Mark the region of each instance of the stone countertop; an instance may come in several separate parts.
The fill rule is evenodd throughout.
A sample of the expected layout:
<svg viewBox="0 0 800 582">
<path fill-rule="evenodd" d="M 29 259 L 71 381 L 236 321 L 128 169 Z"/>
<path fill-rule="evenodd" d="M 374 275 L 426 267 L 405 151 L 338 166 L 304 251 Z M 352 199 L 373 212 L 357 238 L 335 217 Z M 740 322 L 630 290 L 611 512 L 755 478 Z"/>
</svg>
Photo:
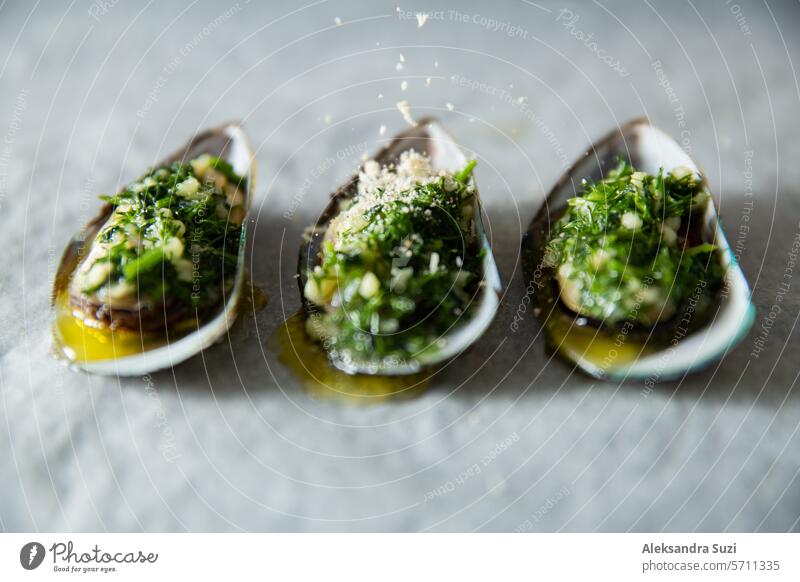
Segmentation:
<svg viewBox="0 0 800 582">
<path fill-rule="evenodd" d="M 627 3 L 439 2 L 420 28 L 416 16 L 425 3 L 345 2 L 290 3 L 200 2 L 188 6 L 80 1 L 61 7 L 6 2 L 0 10 L 0 246 L 0 492 L 0 526 L 3 530 L 110 531 L 386 531 L 799 530 L 800 508 L 796 328 L 800 298 L 791 255 L 800 227 L 799 7 L 795 2 Z M 518 253 L 521 233 L 562 171 L 594 140 L 625 120 L 642 115 L 675 136 L 706 171 L 728 232 L 754 290 L 758 318 L 751 334 L 718 365 L 681 381 L 656 385 L 597 383 L 547 354 L 533 318 L 512 329 L 525 289 Z M 505 290 L 503 305 L 489 333 L 475 348 L 435 375 L 428 390 L 417 398 L 362 407 L 308 393 L 278 357 L 275 331 L 300 306 L 294 271 L 302 226 L 314 222 L 330 192 L 393 133 L 405 125 L 394 104 L 408 99 L 416 116 L 436 115 L 479 163 L 476 173 Z M 201 129 L 230 119 L 242 119 L 257 151 L 259 170 L 248 257 L 252 279 L 270 296 L 266 310 L 245 313 L 225 340 L 176 368 L 143 378 L 104 378 L 71 371 L 50 357 L 49 290 L 59 255 L 70 235 L 97 211 L 99 194 L 112 192 Z M 767 348 L 752 356 L 760 337 Z"/>
</svg>

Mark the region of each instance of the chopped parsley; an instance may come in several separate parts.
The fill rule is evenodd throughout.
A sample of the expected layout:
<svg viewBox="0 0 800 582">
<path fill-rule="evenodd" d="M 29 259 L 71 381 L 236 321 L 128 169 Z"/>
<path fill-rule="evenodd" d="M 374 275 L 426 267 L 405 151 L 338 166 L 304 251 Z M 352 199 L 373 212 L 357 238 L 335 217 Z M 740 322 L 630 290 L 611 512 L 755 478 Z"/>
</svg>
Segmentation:
<svg viewBox="0 0 800 582">
<path fill-rule="evenodd" d="M 591 319 L 612 324 L 627 322 L 650 326 L 669 319 L 686 308 L 690 300 L 706 307 L 722 283 L 723 269 L 713 255 L 716 247 L 701 240 L 699 234 L 703 211 L 709 195 L 698 176 L 687 168 L 679 168 L 667 174 L 661 169 L 656 176 L 638 172 L 627 161 L 620 161 L 617 167 L 598 183 L 584 183 L 584 190 L 576 197 L 569 200 L 567 207 L 552 230 L 544 252 L 544 264 L 555 269 L 561 300 L 572 310 Z"/>
<path fill-rule="evenodd" d="M 333 361 L 371 362 L 378 366 L 398 361 L 407 362 L 442 345 L 444 335 L 467 311 L 481 281 L 481 253 L 472 229 L 476 202 L 474 189 L 469 183 L 474 161 L 456 174 L 432 171 L 427 157 L 411 151 L 402 155 L 397 166 L 379 167 L 376 162 L 368 162 L 360 176 L 359 191 L 330 223 L 323 243 L 319 265 L 308 273 L 304 292 L 306 299 L 323 308 L 307 322 L 308 333 L 320 340 Z"/>
<path fill-rule="evenodd" d="M 217 306 L 232 283 L 236 267 L 245 208 L 246 183 L 226 161 L 205 154 L 186 163 L 177 162 L 151 171 L 116 195 L 102 198 L 114 207 L 110 217 L 98 232 L 86 258 L 77 270 L 70 286 L 71 294 L 85 304 L 107 306 L 111 309 L 138 310 L 165 305 L 171 310 L 190 309 L 201 311 Z"/>
</svg>

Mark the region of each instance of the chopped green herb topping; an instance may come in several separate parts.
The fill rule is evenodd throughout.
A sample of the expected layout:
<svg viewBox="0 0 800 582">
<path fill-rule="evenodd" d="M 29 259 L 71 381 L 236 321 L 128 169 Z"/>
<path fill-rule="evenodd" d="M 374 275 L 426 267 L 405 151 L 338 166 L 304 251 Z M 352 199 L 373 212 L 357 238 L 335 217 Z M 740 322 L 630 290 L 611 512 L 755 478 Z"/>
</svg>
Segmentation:
<svg viewBox="0 0 800 582">
<path fill-rule="evenodd" d="M 703 212 L 709 196 L 698 176 L 688 168 L 678 168 L 669 173 L 661 171 L 655 176 L 636 171 L 629 163 L 622 161 L 603 181 L 586 183 L 582 194 L 569 200 L 566 211 L 553 228 L 545 251 L 544 264 L 555 269 L 562 301 L 571 309 L 589 318 L 614 324 L 627 321 L 647 325 L 666 320 L 684 309 L 689 301 L 705 303 L 721 284 L 723 272 L 718 260 L 711 258 L 716 246 L 701 242 L 698 234 Z"/>
<path fill-rule="evenodd" d="M 234 172 L 230 164 L 216 157 L 205 155 L 184 163 L 178 162 L 150 172 L 116 195 L 101 197 L 115 207 L 111 216 L 97 234 L 87 257 L 77 270 L 70 287 L 71 294 L 97 305 L 107 305 L 116 309 L 130 309 L 168 304 L 170 309 L 191 308 L 202 310 L 216 306 L 231 283 L 235 272 L 245 209 L 246 182 Z"/>
<path fill-rule="evenodd" d="M 432 171 L 429 158 L 412 151 L 404 153 L 396 166 L 380 168 L 376 162 L 368 162 L 360 176 L 359 192 L 330 224 L 323 243 L 320 263 L 308 276 L 304 292 L 307 299 L 324 308 L 321 315 L 310 319 L 307 328 L 312 335 L 321 340 L 332 358 L 342 361 L 370 361 L 376 364 L 413 360 L 424 352 L 434 351 L 443 345 L 443 336 L 464 315 L 476 293 L 481 279 L 481 253 L 472 229 L 475 209 L 475 191 L 469 183 L 474 161 L 456 174 Z"/>
</svg>

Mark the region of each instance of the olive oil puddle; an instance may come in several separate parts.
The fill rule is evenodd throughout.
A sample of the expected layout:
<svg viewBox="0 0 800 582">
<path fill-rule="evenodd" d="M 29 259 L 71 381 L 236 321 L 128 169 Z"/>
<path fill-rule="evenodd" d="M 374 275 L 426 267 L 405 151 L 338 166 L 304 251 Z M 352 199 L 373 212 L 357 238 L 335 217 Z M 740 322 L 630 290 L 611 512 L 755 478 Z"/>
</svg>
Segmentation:
<svg viewBox="0 0 800 582">
<path fill-rule="evenodd" d="M 666 323 L 648 330 L 599 325 L 578 324 L 579 317 L 565 309 L 559 299 L 552 269 L 544 267 L 542 250 L 546 243 L 549 225 L 555 223 L 562 215 L 566 207 L 554 210 L 550 214 L 540 218 L 532 224 L 523 254 L 525 273 L 532 274 L 531 281 L 535 288 L 531 294 L 537 317 L 547 333 L 547 344 L 571 365 L 580 362 L 595 369 L 595 373 L 603 376 L 623 371 L 641 358 L 657 353 L 671 345 L 676 331 L 673 325 Z M 700 328 L 706 322 L 707 317 L 693 317 L 690 329 Z M 682 320 L 680 315 L 672 319 Z"/>
<path fill-rule="evenodd" d="M 197 330 L 200 324 L 195 318 L 183 322 L 168 334 L 158 333 L 142 333 L 124 328 L 112 329 L 108 326 L 82 316 L 71 306 L 67 289 L 67 280 L 58 285 L 59 290 L 55 299 L 54 349 L 71 362 L 93 362 L 116 359 L 146 352 L 175 342 Z M 255 313 L 264 309 L 268 302 L 268 294 L 252 282 L 250 274 L 246 272 L 241 290 L 242 294 L 234 325 L 242 325 L 242 313 L 250 312 Z"/>
<path fill-rule="evenodd" d="M 55 349 L 71 362 L 93 362 L 119 358 L 137 354 L 166 345 L 170 341 L 166 336 L 159 334 L 141 334 L 133 330 L 121 329 L 112 330 L 107 326 L 81 316 L 73 310 L 66 290 L 60 290 L 55 301 L 56 314 L 54 330 Z M 173 341 L 181 336 L 173 336 Z"/>
<path fill-rule="evenodd" d="M 574 320 L 565 321 L 560 315 L 554 314 L 544 323 L 550 335 L 548 340 L 552 347 L 558 351 L 571 362 L 583 361 L 595 367 L 604 374 L 615 368 L 623 367 L 632 364 L 639 358 L 654 352 L 656 348 L 642 342 L 637 338 L 620 333 L 613 335 L 604 330 L 589 326 L 580 326 L 575 324 Z"/>
<path fill-rule="evenodd" d="M 298 311 L 275 329 L 271 342 L 277 349 L 280 361 L 289 368 L 309 395 L 320 400 L 336 400 L 352 404 L 366 406 L 384 403 L 388 401 L 413 399 L 424 392 L 428 385 L 428 373 L 398 376 L 349 375 L 337 369 L 330 363 L 324 350 L 307 336 L 302 311 Z"/>
<path fill-rule="evenodd" d="M 238 310 L 238 314 L 249 313 L 257 313 L 263 310 L 267 305 L 269 301 L 269 297 L 265 290 L 260 287 L 253 282 L 252 277 L 249 271 L 245 271 L 242 287 L 242 293 Z M 242 317 L 237 317 L 237 324 L 241 322 Z"/>
</svg>

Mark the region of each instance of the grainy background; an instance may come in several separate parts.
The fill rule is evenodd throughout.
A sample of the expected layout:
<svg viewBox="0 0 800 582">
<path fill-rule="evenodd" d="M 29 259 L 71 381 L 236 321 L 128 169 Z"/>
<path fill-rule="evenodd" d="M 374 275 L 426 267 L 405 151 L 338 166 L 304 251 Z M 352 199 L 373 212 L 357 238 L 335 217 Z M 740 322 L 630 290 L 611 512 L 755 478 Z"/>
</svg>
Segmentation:
<svg viewBox="0 0 800 582">
<path fill-rule="evenodd" d="M 797 2 L 491 3 L 440 2 L 400 4 L 381 2 L 148 2 L 0 3 L 0 392 L 0 528 L 7 530 L 255 530 L 346 531 L 401 530 L 799 530 L 800 406 L 796 392 L 800 280 L 784 277 L 800 217 L 800 90 L 798 80 L 800 7 Z M 564 167 L 614 125 L 643 114 L 681 140 L 707 172 L 730 237 L 741 245 L 741 263 L 753 286 L 758 315 L 752 334 L 718 366 L 647 394 L 641 384 L 596 383 L 547 355 L 530 316 L 516 333 L 510 327 L 525 288 L 518 262 L 519 235 Z M 492 328 L 480 345 L 433 378 L 429 391 L 415 400 L 365 407 L 310 397 L 275 355 L 273 332 L 300 305 L 293 275 L 301 228 L 315 219 L 331 190 L 404 122 L 394 106 L 408 98 L 416 115 L 436 114 L 480 164 L 476 171 L 507 296 Z M 245 315 L 225 341 L 180 366 L 147 379 L 99 378 L 71 371 L 50 357 L 48 294 L 56 262 L 67 239 L 97 209 L 96 195 L 113 191 L 201 128 L 234 118 L 242 119 L 257 150 L 259 173 L 248 262 L 254 279 L 271 297 L 267 310 Z M 791 284 L 774 317 L 769 316 L 782 280 Z M 768 349 L 753 358 L 753 339 L 764 333 Z M 433 13 L 421 29 L 412 14 L 423 9 Z"/>
</svg>

